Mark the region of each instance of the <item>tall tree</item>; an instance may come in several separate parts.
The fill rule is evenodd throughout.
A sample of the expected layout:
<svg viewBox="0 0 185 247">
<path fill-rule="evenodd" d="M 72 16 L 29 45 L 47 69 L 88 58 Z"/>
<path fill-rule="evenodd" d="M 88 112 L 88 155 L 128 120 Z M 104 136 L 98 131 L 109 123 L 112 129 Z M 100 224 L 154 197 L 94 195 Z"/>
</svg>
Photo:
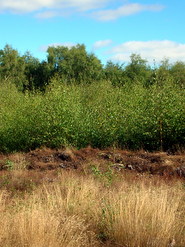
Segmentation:
<svg viewBox="0 0 185 247">
<path fill-rule="evenodd" d="M 50 75 L 51 75 L 48 63 L 44 61 L 42 62 L 41 62 L 30 54 L 28 51 L 23 57 L 24 58 L 25 66 L 25 74 L 27 79 L 27 83 L 24 86 L 24 90 L 35 90 L 39 89 L 41 90 L 45 90 L 45 88 L 49 83 Z"/>
<path fill-rule="evenodd" d="M 120 86 L 124 85 L 126 81 L 125 74 L 123 66 L 123 64 L 119 65 L 118 63 L 113 63 L 112 61 L 108 61 L 106 65 L 104 70 L 105 72 L 105 77 L 106 79 L 111 81 L 111 83 L 115 86 Z"/>
<path fill-rule="evenodd" d="M 151 69 L 149 65 L 147 64 L 147 60 L 142 59 L 140 55 L 136 54 L 132 54 L 130 57 L 130 62 L 125 68 L 125 72 L 129 82 L 131 83 L 140 82 L 144 85 L 145 84 L 146 84 L 149 79 L 149 78 L 151 74 Z"/>
<path fill-rule="evenodd" d="M 170 68 L 171 66 L 168 59 L 165 59 L 161 61 L 161 63 L 157 69 L 156 67 L 153 71 L 152 78 L 153 85 L 155 83 L 156 84 L 160 87 L 162 87 L 162 86 L 170 81 L 173 81 L 173 78 L 171 74 L 170 73 Z"/>
<path fill-rule="evenodd" d="M 11 81 L 14 83 L 15 83 L 19 90 L 22 90 L 24 82 L 26 79 L 24 72 L 25 68 L 25 65 L 24 60 L 19 54 L 17 50 L 13 49 L 10 45 L 7 45 L 3 48 L 5 49 L 0 50 L 0 76 L 1 80 L 5 81 Z"/>
<path fill-rule="evenodd" d="M 102 65 L 100 61 L 95 55 L 90 53 L 90 54 L 86 52 L 86 49 L 84 45 L 82 45 L 78 44 L 78 45 L 71 47 L 71 48 L 63 46 L 53 47 L 49 47 L 47 51 L 48 53 L 48 63 L 51 70 L 53 74 L 57 73 L 60 77 L 66 79 L 70 84 L 70 82 L 81 83 L 90 83 L 95 80 L 98 80 L 102 78 L 103 72 Z"/>
<path fill-rule="evenodd" d="M 174 79 L 174 83 L 178 84 L 180 87 L 185 88 L 185 63 L 183 62 L 177 61 L 179 62 L 177 62 L 171 66 L 170 70 L 170 74 L 172 75 Z"/>
</svg>

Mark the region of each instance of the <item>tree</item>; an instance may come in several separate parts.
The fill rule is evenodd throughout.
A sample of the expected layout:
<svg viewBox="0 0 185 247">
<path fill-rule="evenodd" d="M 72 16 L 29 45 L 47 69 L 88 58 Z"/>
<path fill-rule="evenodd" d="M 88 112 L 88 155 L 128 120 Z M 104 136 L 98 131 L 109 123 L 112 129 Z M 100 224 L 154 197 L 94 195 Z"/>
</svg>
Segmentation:
<svg viewBox="0 0 185 247">
<path fill-rule="evenodd" d="M 163 85 L 169 82 L 173 81 L 173 79 L 170 73 L 170 68 L 171 66 L 168 59 L 165 59 L 161 61 L 161 63 L 157 69 L 156 67 L 153 71 L 151 80 L 151 84 L 156 84 L 160 87 L 163 87 Z"/>
<path fill-rule="evenodd" d="M 170 69 L 170 73 L 173 77 L 174 78 L 174 82 L 180 86 L 180 87 L 185 88 L 185 63 L 183 62 L 178 61 L 177 63 L 176 61 L 175 65 L 174 63 Z"/>
<path fill-rule="evenodd" d="M 123 64 L 119 65 L 117 62 L 116 64 L 111 61 L 108 61 L 106 65 L 104 70 L 105 72 L 105 77 L 106 79 L 111 81 L 111 83 L 115 86 L 120 86 L 124 85 L 126 80 L 125 79 L 125 75 L 124 71 Z"/>
<path fill-rule="evenodd" d="M 50 78 L 51 74 L 48 63 L 44 61 L 42 62 L 35 58 L 28 52 L 22 57 L 24 58 L 25 66 L 25 74 L 27 79 L 27 83 L 24 86 L 24 90 L 34 90 L 36 89 L 45 90 L 45 88 L 49 83 Z"/>
<path fill-rule="evenodd" d="M 12 48 L 11 46 L 7 45 L 3 48 L 5 49 L 0 50 L 0 76 L 1 80 L 5 81 L 11 81 L 14 83 L 15 83 L 19 90 L 22 90 L 24 82 L 25 82 L 26 78 L 24 72 L 25 68 L 25 64 L 23 58 L 19 55 L 18 51 Z"/>
<path fill-rule="evenodd" d="M 49 47 L 47 51 L 48 53 L 48 63 L 49 67 L 52 72 L 53 75 L 56 74 L 67 81 L 69 83 L 73 82 L 78 83 L 90 83 L 93 81 L 99 80 L 102 78 L 103 72 L 102 65 L 100 61 L 94 54 L 90 53 L 90 54 L 86 52 L 85 46 L 79 44 L 70 48 L 63 46 L 53 47 Z"/>
<path fill-rule="evenodd" d="M 130 63 L 125 67 L 125 71 L 127 78 L 128 76 L 128 81 L 130 81 L 130 83 L 140 82 L 144 85 L 146 84 L 150 77 L 151 73 L 151 69 L 149 65 L 147 65 L 147 61 L 141 58 L 141 56 L 137 54 L 132 54 L 130 57 Z"/>
</svg>

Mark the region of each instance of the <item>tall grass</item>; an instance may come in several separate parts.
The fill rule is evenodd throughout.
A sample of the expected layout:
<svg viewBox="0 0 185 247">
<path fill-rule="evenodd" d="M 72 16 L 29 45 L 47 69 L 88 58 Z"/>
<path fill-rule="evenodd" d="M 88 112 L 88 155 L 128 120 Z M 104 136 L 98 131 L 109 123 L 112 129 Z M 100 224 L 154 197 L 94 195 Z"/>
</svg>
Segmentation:
<svg viewBox="0 0 185 247">
<path fill-rule="evenodd" d="M 56 82 L 50 87 L 46 93 L 23 94 L 17 91 L 15 87 L 11 85 L 1 85 L 0 96 L 0 151 L 6 152 L 32 149 L 42 146 L 56 147 L 70 145 L 80 148 L 89 145 L 102 148 L 114 145 L 124 148 L 128 148 L 137 149 L 142 148 L 150 150 L 167 149 L 177 146 L 184 146 L 185 142 L 185 91 L 172 84 L 169 82 L 162 86 L 154 85 L 148 88 L 146 88 L 141 85 L 126 86 L 118 88 L 113 87 L 110 83 L 105 81 L 101 83 L 96 83 L 89 85 L 71 85 L 71 86 Z"/>
<path fill-rule="evenodd" d="M 108 234 L 122 246 L 136 247 L 137 246 L 150 246 L 154 247 L 163 246 L 168 246 L 173 239 L 179 240 L 177 246 L 184 246 L 184 236 L 179 237 L 179 232 L 181 233 L 185 226 L 182 220 L 183 211 L 178 211 L 182 202 L 181 193 L 177 190 L 172 191 L 168 188 L 133 188 L 126 191 L 122 187 L 114 196 L 110 195 L 105 213 L 105 220 L 107 223 L 107 228 Z"/>
<path fill-rule="evenodd" d="M 50 185 L 46 184 L 42 185 L 34 190 L 32 194 L 24 194 L 24 197 L 18 197 L 10 198 L 5 190 L 0 192 L 0 246 L 15 247 L 42 247 L 46 246 L 57 247 L 62 246 L 66 247 L 101 246 L 103 245 L 108 246 L 149 247 L 167 247 L 172 240 L 176 242 L 176 246 L 181 247 L 185 246 L 185 225 L 184 190 L 180 185 L 176 184 L 172 187 L 163 184 L 156 186 L 152 185 L 146 186 L 143 182 L 139 182 L 134 185 L 129 184 L 125 181 L 120 182 L 118 187 L 106 187 L 102 184 L 91 177 L 86 178 L 77 176 L 71 173 L 64 173 L 59 176 L 57 181 Z"/>
</svg>

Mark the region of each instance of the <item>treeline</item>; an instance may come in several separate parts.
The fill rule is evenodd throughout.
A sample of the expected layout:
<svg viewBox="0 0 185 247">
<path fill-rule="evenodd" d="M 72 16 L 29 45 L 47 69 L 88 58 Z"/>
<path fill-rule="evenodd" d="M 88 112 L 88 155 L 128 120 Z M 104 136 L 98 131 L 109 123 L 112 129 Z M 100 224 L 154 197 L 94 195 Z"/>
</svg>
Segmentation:
<svg viewBox="0 0 185 247">
<path fill-rule="evenodd" d="M 95 81 L 100 81 L 104 80 L 109 81 L 115 86 L 122 86 L 128 84 L 132 85 L 136 83 L 141 83 L 142 85 L 147 87 L 156 83 L 160 83 L 162 84 L 166 81 L 172 81 L 183 89 L 185 86 L 185 63 L 181 62 L 181 61 L 171 64 L 167 60 L 163 60 L 159 66 L 151 66 L 146 60 L 142 59 L 140 55 L 134 54 L 130 55 L 130 62 L 127 64 L 120 64 L 109 61 L 103 66 L 100 60 L 93 54 L 87 52 L 85 46 L 79 44 L 70 48 L 62 46 L 54 47 L 49 47 L 47 51 L 47 61 L 40 61 L 28 52 L 21 56 L 17 50 L 13 49 L 10 45 L 6 45 L 3 49 L 0 50 L 0 82 L 12 81 L 15 84 L 19 91 L 34 90 L 40 90 L 45 91 L 47 85 L 49 85 L 53 78 L 56 78 L 62 82 L 69 84 L 90 84 Z"/>
</svg>

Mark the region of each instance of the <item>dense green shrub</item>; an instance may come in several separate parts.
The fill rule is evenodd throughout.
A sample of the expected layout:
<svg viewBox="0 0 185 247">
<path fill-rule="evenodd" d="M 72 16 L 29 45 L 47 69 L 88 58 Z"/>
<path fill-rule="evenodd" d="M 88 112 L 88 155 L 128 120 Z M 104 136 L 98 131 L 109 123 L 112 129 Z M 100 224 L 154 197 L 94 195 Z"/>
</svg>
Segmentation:
<svg viewBox="0 0 185 247">
<path fill-rule="evenodd" d="M 103 148 L 115 145 L 122 148 L 138 149 L 143 148 L 149 150 L 170 149 L 176 146 L 185 146 L 185 91 L 181 88 L 169 81 L 164 83 L 163 85 L 155 84 L 147 88 L 139 84 L 132 85 L 116 88 L 106 81 L 89 85 L 66 85 L 53 79 L 52 83 L 45 93 L 46 94 L 36 92 L 31 94 L 18 92 L 15 86 L 8 84 L 0 86 L 0 151 L 5 152 L 27 150 L 42 146 L 55 147 L 70 145 L 80 148 L 89 145 L 96 147 Z"/>
</svg>

